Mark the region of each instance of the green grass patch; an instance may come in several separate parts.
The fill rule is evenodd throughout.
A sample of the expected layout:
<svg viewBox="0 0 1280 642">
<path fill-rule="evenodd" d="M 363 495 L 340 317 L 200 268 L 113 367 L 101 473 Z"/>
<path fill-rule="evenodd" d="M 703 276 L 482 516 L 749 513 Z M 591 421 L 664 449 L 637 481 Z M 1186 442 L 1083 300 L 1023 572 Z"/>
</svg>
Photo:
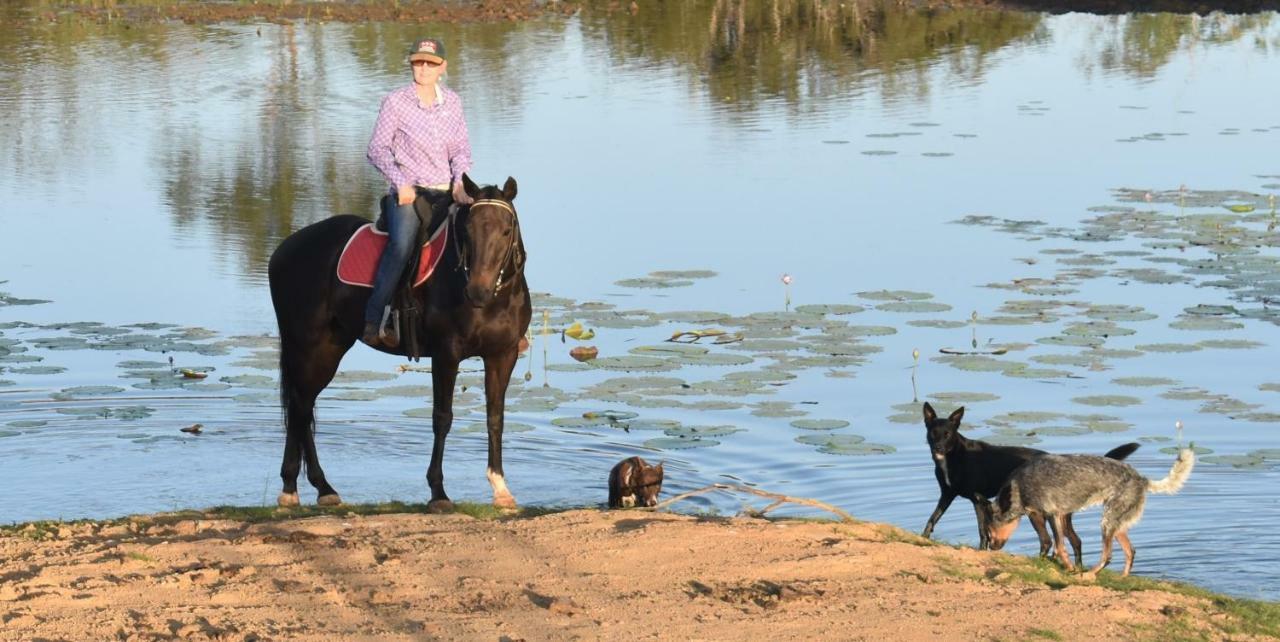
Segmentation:
<svg viewBox="0 0 1280 642">
<path fill-rule="evenodd" d="M 155 560 L 149 556 L 142 553 L 136 552 L 129 552 L 125 554 L 127 558 L 139 561 L 150 563 L 154 562 Z"/>
<path fill-rule="evenodd" d="M 1028 636 L 1032 638 L 1039 638 L 1051 640 L 1061 640 L 1064 638 L 1058 633 L 1050 629 L 1033 628 L 1027 631 Z"/>
<path fill-rule="evenodd" d="M 311 506 L 284 507 L 268 506 L 218 506 L 203 510 L 186 510 L 173 512 L 130 516 L 101 520 L 44 520 L 0 526 L 0 536 L 18 537 L 40 541 L 54 538 L 61 527 L 81 525 L 96 525 L 102 527 L 125 526 L 137 531 L 156 526 L 165 526 L 191 520 L 226 520 L 253 523 L 282 521 L 320 516 L 363 516 L 397 514 L 430 514 L 426 503 L 406 503 L 393 501 L 373 504 L 345 504 L 331 507 Z M 454 513 L 484 520 L 517 519 L 541 516 L 585 507 L 551 508 L 535 506 L 521 507 L 514 511 L 506 511 L 485 503 L 457 502 Z"/>
<path fill-rule="evenodd" d="M 1208 603 L 1210 611 L 1224 614 L 1229 617 L 1210 621 L 1212 626 L 1222 633 L 1280 637 L 1280 603 L 1229 597 L 1186 583 L 1132 576 L 1124 577 L 1116 572 L 1103 569 L 1092 582 L 1083 579 L 1079 574 L 1066 572 L 1055 562 L 1045 558 L 1029 558 L 1005 556 L 995 559 L 1001 571 L 1008 573 L 1014 579 L 1028 584 L 1043 585 L 1057 590 L 1072 585 L 1094 585 L 1121 592 L 1142 591 L 1162 591 L 1204 600 Z M 1176 618 L 1171 618 L 1167 626 L 1158 631 L 1147 632 L 1163 640 L 1195 640 L 1208 639 L 1205 635 L 1185 622 L 1179 625 Z"/>
</svg>

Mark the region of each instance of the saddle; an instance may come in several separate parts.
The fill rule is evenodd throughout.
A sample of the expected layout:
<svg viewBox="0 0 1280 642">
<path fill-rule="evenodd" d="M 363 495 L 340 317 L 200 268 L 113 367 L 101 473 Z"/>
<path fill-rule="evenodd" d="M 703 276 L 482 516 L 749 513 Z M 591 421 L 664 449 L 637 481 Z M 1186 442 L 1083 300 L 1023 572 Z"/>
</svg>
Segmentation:
<svg viewBox="0 0 1280 642">
<path fill-rule="evenodd" d="M 447 213 L 453 199 L 447 192 L 418 188 L 415 210 L 419 218 L 417 238 L 406 264 L 417 269 L 405 269 L 391 299 L 392 316 L 390 323 L 400 337 L 400 350 L 411 359 L 416 360 L 426 352 L 425 341 L 419 335 L 422 311 L 413 291 L 429 278 L 443 256 L 447 247 L 449 230 Z M 337 273 L 339 280 L 349 285 L 373 288 L 378 263 L 389 237 L 385 220 L 387 210 L 396 206 L 395 196 L 388 194 L 380 201 L 380 214 L 376 222 L 358 228 L 349 240 L 339 259 Z M 441 221 L 434 230 L 429 227 L 433 220 Z"/>
</svg>

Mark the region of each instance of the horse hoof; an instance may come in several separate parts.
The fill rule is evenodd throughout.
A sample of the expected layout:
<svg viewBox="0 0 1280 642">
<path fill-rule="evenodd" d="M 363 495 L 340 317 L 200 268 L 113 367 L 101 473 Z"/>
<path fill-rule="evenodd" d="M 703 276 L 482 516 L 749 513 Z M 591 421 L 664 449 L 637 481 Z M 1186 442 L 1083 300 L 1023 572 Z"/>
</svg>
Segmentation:
<svg viewBox="0 0 1280 642">
<path fill-rule="evenodd" d="M 300 506 L 300 501 L 297 493 L 282 493 L 279 494 L 277 501 L 279 507 L 285 507 Z"/>
<path fill-rule="evenodd" d="M 497 496 L 494 498 L 493 505 L 498 508 L 506 510 L 513 510 L 517 508 L 516 500 L 509 494 L 501 496 Z"/>
<path fill-rule="evenodd" d="M 428 503 L 428 512 L 435 514 L 442 514 L 454 512 L 454 506 L 453 502 L 447 499 L 441 499 L 437 500 L 433 500 Z"/>
<path fill-rule="evenodd" d="M 317 505 L 322 506 L 337 506 L 342 503 L 339 494 L 332 494 L 319 496 L 317 500 Z"/>
</svg>

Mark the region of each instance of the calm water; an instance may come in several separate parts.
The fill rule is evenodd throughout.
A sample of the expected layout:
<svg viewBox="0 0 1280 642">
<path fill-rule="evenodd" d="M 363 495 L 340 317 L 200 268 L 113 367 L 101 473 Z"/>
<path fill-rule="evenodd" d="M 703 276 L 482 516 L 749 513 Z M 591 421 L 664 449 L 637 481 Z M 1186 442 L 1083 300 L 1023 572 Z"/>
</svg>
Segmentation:
<svg viewBox="0 0 1280 642">
<path fill-rule="evenodd" d="M 574 369 L 559 335 L 541 338 L 517 370 L 533 376 L 513 390 L 508 419 L 533 429 L 506 437 L 508 481 L 520 502 L 557 505 L 603 502 L 608 466 L 631 453 L 668 461 L 668 494 L 726 480 L 834 503 L 861 517 L 921 529 L 938 494 L 913 397 L 966 405 L 972 436 L 1092 453 L 1144 437 L 1132 464 L 1157 479 L 1167 473 L 1179 419 L 1184 438 L 1227 458 L 1200 463 L 1182 494 L 1153 497 L 1135 534 L 1138 574 L 1185 579 L 1239 595 L 1280 598 L 1278 451 L 1279 402 L 1273 365 L 1280 334 L 1268 307 L 1278 271 L 1266 197 L 1280 192 L 1280 23 L 1275 16 L 1094 16 L 959 12 L 931 15 L 840 10 L 816 15 L 806 3 L 688 2 L 647 8 L 637 16 L 590 11 L 566 20 L 440 28 L 454 58 L 449 82 L 466 100 L 479 181 L 518 180 L 531 287 L 568 300 L 543 299 L 553 326 L 583 320 L 604 357 L 663 343 L 674 331 L 717 326 L 758 342 L 707 348 L 753 360 L 747 365 L 695 365 L 653 374 L 692 384 L 629 396 L 592 387 L 626 372 Z M 398 25 L 30 25 L 6 19 L 0 50 L 0 281 L 0 378 L 0 521 L 86 517 L 275 500 L 282 438 L 270 364 L 274 323 L 265 278 L 266 258 L 287 233 L 334 213 L 369 213 L 382 184 L 363 156 L 380 96 L 408 79 L 401 51 L 421 30 Z M 424 500 L 430 432 L 424 402 L 430 375 L 396 370 L 402 362 L 357 347 L 319 406 L 321 455 L 330 479 L 347 501 Z M 482 435 L 451 435 L 445 477 L 454 499 L 488 500 Z M 583 412 L 607 408 L 712 429 L 699 448 L 669 448 L 658 430 L 572 425 Z M 833 432 L 893 447 L 892 454 L 833 456 L 811 442 L 824 432 L 792 427 L 796 419 L 850 421 Z M 1034 369 L 1021 373 L 939 361 L 939 349 L 967 347 L 1014 344 L 1001 359 Z M 1109 213 L 1121 224 L 1154 213 L 1196 230 L 1133 227 L 1097 243 L 1081 222 Z M 715 271 L 680 288 L 633 288 L 615 283 L 660 269 Z M 972 509 L 956 503 L 935 532 L 948 541 L 975 542 Z M 941 307 L 918 312 L 859 294 L 889 289 L 929 294 Z M 853 315 L 743 316 L 782 310 L 789 303 L 861 305 Z M 175 366 L 210 369 L 208 380 L 180 385 L 167 375 L 171 355 Z M 461 394 L 458 428 L 484 416 L 474 389 Z M 688 510 L 738 511 L 745 499 L 726 496 L 683 505 Z M 1201 325 L 1177 326 L 1196 305 L 1234 306 Z M 1008 228 L 954 223 L 970 215 L 1042 223 Z M 1079 518 L 1090 558 L 1097 553 L 1097 509 Z M 1245 256 L 1251 281 L 1224 279 L 1223 260 Z M 1099 331 L 1108 304 L 1143 308 Z M 1031 325 L 1005 325 L 998 317 L 1032 314 L 1039 305 L 1050 311 Z M 669 321 L 664 312 L 717 311 L 703 319 Z M 1255 243 L 1204 246 L 1244 231 Z M 1025 528 L 1013 550 L 1031 553 L 1034 537 Z M 177 429 L 199 421 L 206 433 L 191 438 Z M 612 317 L 590 301 L 633 312 Z M 1086 341 L 1125 353 L 1088 352 Z"/>
</svg>

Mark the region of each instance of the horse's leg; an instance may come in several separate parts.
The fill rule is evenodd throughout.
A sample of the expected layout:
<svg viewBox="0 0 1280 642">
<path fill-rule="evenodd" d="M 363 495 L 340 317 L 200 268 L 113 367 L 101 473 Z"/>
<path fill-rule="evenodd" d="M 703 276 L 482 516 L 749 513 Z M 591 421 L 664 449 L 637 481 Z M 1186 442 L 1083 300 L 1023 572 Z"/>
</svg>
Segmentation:
<svg viewBox="0 0 1280 642">
<path fill-rule="evenodd" d="M 457 359 L 437 356 L 432 358 L 433 400 L 433 446 L 427 479 L 431 492 L 431 499 L 428 504 L 429 511 L 439 513 L 452 511 L 454 507 L 444 490 L 443 479 L 443 457 L 446 438 L 453 420 L 452 405 L 459 363 Z"/>
<path fill-rule="evenodd" d="M 308 344 L 305 350 L 297 339 L 283 339 L 281 350 L 281 382 L 286 414 L 286 441 L 281 473 L 283 488 L 278 500 L 280 506 L 299 505 L 296 480 L 304 460 L 308 480 L 318 491 L 318 505 L 336 505 L 341 503 L 340 497 L 327 481 L 318 460 L 314 436 L 314 407 L 316 397 L 332 379 L 343 355 L 354 340 L 344 342 L 331 335 Z"/>
<path fill-rule="evenodd" d="M 502 463 L 502 440 L 504 424 L 505 396 L 513 369 L 519 352 L 512 350 L 484 358 L 485 370 L 485 389 L 487 416 L 488 442 L 488 463 L 487 476 L 493 491 L 494 505 L 500 508 L 512 509 L 516 508 L 516 501 L 509 491 L 505 482 Z"/>
</svg>

